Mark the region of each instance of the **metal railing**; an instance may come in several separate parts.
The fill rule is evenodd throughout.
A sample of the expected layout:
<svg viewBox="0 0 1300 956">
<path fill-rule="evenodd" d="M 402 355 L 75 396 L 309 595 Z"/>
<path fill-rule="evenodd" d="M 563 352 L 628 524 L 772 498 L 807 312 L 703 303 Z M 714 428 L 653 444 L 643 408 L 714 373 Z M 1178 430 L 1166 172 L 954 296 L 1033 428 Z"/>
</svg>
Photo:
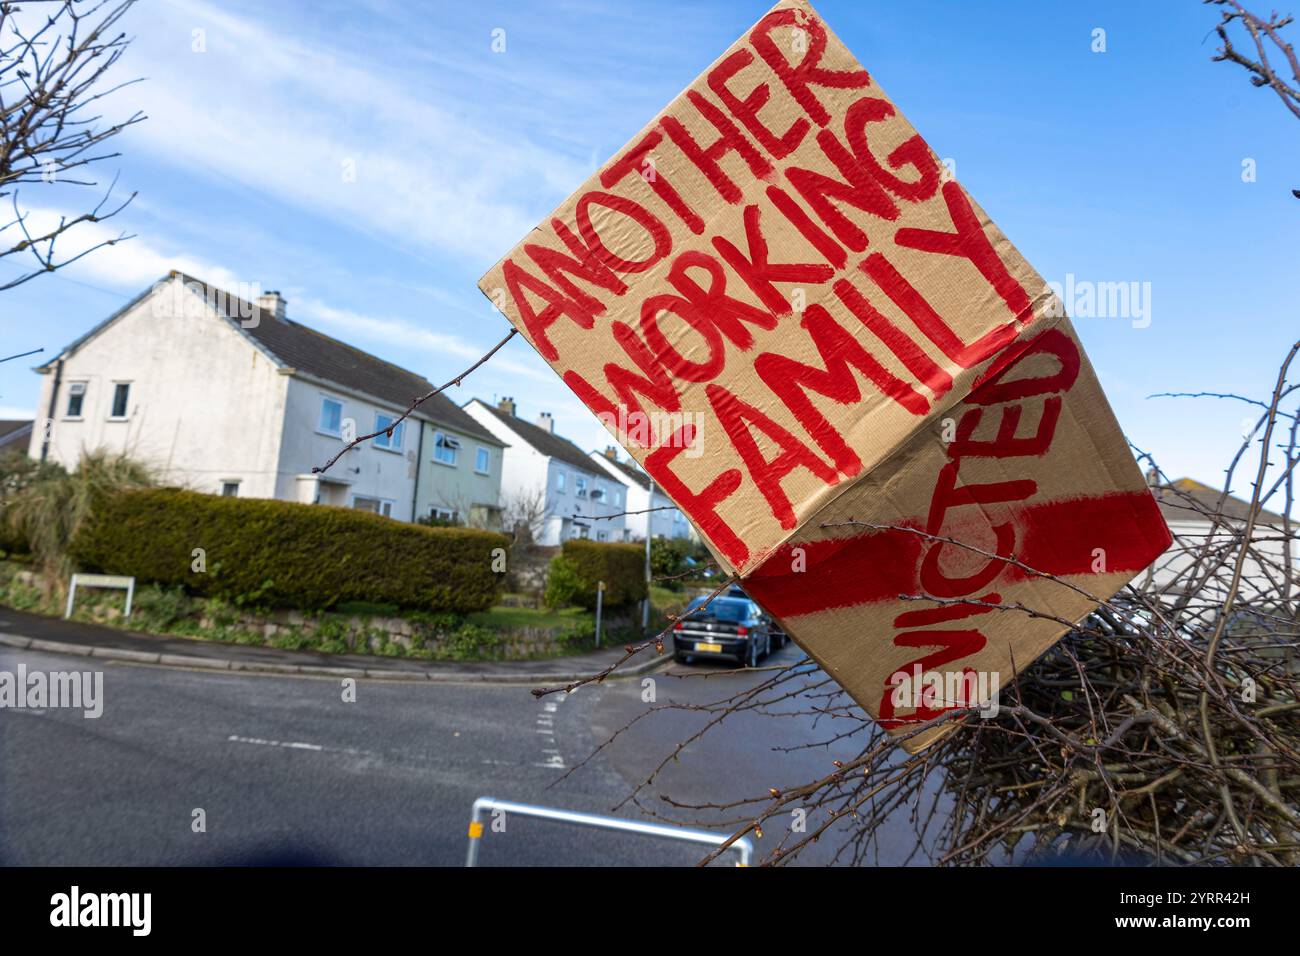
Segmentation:
<svg viewBox="0 0 1300 956">
<path fill-rule="evenodd" d="M 707 831 L 576 812 L 560 809 L 505 801 L 490 797 L 480 797 L 474 801 L 468 833 L 467 868 L 476 866 L 479 848 L 484 832 L 483 816 L 485 812 L 499 811 L 503 813 L 548 820 L 554 822 L 664 838 L 719 847 L 729 837 Z M 752 841 L 747 837 L 741 837 L 729 845 L 728 850 L 736 850 L 739 856 L 737 866 L 749 866 L 753 852 Z"/>
</svg>

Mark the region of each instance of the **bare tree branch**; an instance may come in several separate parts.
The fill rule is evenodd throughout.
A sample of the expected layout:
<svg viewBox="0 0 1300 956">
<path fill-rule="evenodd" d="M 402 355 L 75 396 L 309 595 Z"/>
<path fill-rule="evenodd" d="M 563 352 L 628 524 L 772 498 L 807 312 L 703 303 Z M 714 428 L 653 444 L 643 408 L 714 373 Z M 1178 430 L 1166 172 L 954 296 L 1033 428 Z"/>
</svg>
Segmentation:
<svg viewBox="0 0 1300 956">
<path fill-rule="evenodd" d="M 124 233 L 91 244 L 72 256 L 58 256 L 55 242 L 80 225 L 102 223 L 119 214 L 136 194 L 119 201 L 112 198 L 117 176 L 89 212 L 60 215 L 56 221 L 33 225 L 32 208 L 23 204 L 29 193 L 18 188 L 27 184 L 43 191 L 57 185 L 94 187 L 97 181 L 75 173 L 120 155 L 100 148 L 123 130 L 146 118 L 138 111 L 122 120 L 105 123 L 97 111 L 100 101 L 138 80 L 110 84 L 109 75 L 131 41 L 118 25 L 135 0 L 107 1 L 66 0 L 42 9 L 5 0 L 0 3 L 0 200 L 9 199 L 13 217 L 0 223 L 0 257 L 30 255 L 36 266 L 0 285 L 0 290 L 11 289 L 41 275 L 64 267 L 101 248 L 132 237 Z M 45 16 L 29 16 L 40 9 Z"/>
</svg>

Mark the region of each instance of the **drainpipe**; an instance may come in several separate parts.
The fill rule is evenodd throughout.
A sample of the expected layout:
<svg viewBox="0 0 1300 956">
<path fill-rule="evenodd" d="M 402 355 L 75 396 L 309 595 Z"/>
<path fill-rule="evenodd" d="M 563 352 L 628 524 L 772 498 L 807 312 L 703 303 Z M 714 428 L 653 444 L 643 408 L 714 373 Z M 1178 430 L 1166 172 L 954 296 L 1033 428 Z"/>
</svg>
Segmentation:
<svg viewBox="0 0 1300 956">
<path fill-rule="evenodd" d="M 411 521 L 413 524 L 418 516 L 417 510 L 419 489 L 419 485 L 423 469 L 422 452 L 424 428 L 424 421 L 412 418 L 420 424 L 417 445 L 416 478 L 415 476 L 412 506 L 412 516 Z"/>
<path fill-rule="evenodd" d="M 52 430 L 52 425 L 56 411 L 59 390 L 61 386 L 63 359 L 59 358 L 55 363 L 55 374 L 50 399 L 47 410 L 47 420 L 50 424 L 49 428 L 42 423 L 43 436 L 40 455 L 40 461 L 43 465 L 47 459 Z"/>
</svg>

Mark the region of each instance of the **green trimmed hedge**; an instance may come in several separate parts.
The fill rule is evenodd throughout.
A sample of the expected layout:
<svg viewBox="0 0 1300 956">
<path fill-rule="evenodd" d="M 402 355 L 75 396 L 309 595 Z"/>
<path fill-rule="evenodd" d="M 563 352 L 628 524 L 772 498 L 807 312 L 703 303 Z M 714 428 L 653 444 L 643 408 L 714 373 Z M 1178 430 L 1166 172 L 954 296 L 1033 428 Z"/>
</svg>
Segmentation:
<svg viewBox="0 0 1300 956">
<path fill-rule="evenodd" d="M 506 574 L 493 572 L 493 549 L 509 547 L 504 535 L 479 530 L 421 527 L 357 510 L 263 499 L 224 497 L 170 489 L 146 489 L 111 494 L 99 500 L 71 546 L 69 555 L 85 570 L 128 575 L 159 584 L 181 585 L 191 592 L 246 603 L 320 610 L 348 600 L 389 603 L 412 609 L 461 613 L 483 610 L 496 603 Z M 193 571 L 195 548 L 203 548 L 206 572 Z"/>
<path fill-rule="evenodd" d="M 577 578 L 578 586 L 571 600 L 591 610 L 596 604 L 596 584 L 603 580 L 606 584 L 604 607 L 617 607 L 630 604 L 646 598 L 645 557 L 643 545 L 599 542 L 583 539 L 573 539 L 563 543 L 561 554 L 552 560 L 551 573 L 556 572 L 556 562 L 562 562 L 561 573 L 566 575 L 571 571 Z"/>
</svg>

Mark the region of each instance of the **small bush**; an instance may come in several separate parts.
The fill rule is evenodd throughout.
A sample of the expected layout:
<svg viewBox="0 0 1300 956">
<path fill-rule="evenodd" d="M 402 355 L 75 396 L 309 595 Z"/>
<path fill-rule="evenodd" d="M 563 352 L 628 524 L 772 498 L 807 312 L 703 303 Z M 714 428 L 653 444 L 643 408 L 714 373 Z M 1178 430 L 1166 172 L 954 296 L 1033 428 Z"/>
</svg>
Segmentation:
<svg viewBox="0 0 1300 956">
<path fill-rule="evenodd" d="M 578 584 L 571 601 L 589 609 L 596 607 L 597 582 L 605 581 L 604 606 L 613 608 L 631 604 L 646 597 L 644 546 L 632 544 L 606 543 L 580 539 L 564 542 L 561 554 L 551 561 L 551 574 L 556 573 L 558 561 L 561 575 L 566 576 L 572 571 Z M 547 596 L 550 605 L 551 584 L 548 579 Z"/>
<path fill-rule="evenodd" d="M 153 480 L 148 466 L 101 450 L 83 454 L 75 470 L 70 473 L 54 463 L 40 463 L 17 454 L 6 454 L 0 462 L 0 549 L 12 554 L 31 553 L 44 574 L 47 593 L 60 592 L 72 569 L 68 551 L 71 542 L 89 516 L 97 500 L 114 491 L 151 485 Z"/>
<path fill-rule="evenodd" d="M 583 589 L 583 583 L 574 564 L 561 555 L 557 555 L 550 562 L 543 602 L 551 609 L 566 607 L 577 603 L 580 593 Z"/>
<path fill-rule="evenodd" d="M 693 559 L 695 548 L 694 543 L 687 539 L 674 539 L 659 537 L 651 541 L 651 567 L 654 578 L 670 590 L 678 590 L 682 588 L 682 580 L 692 568 L 687 559 Z"/>
<path fill-rule="evenodd" d="M 463 613 L 485 609 L 495 602 L 505 578 L 492 570 L 492 550 L 508 546 L 503 535 L 478 530 L 422 527 L 355 510 L 271 500 L 223 497 L 169 489 L 146 489 L 102 495 L 72 542 L 70 554 L 84 569 L 132 575 L 143 581 L 182 586 L 194 593 L 225 599 L 239 606 L 284 606 L 324 610 L 347 601 L 365 601 L 421 610 Z M 194 570 L 196 547 L 204 550 L 205 571 Z"/>
</svg>

